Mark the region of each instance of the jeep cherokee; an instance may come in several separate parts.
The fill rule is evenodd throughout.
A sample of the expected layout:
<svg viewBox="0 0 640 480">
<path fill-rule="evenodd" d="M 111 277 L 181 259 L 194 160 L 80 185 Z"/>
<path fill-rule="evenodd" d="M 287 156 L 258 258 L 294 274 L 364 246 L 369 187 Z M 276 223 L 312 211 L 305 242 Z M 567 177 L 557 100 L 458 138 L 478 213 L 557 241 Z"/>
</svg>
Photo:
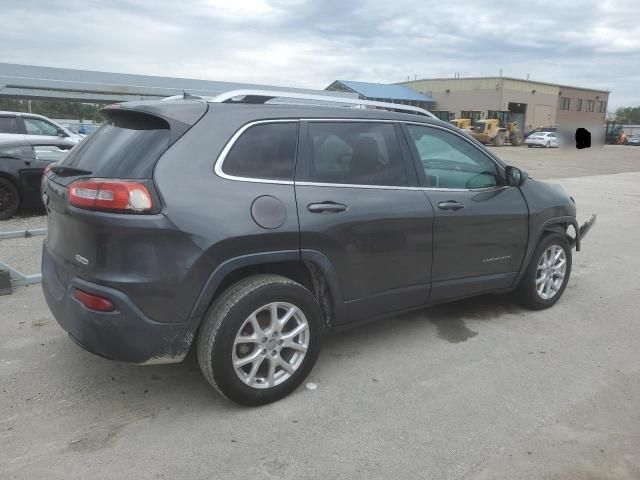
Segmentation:
<svg viewBox="0 0 640 480">
<path fill-rule="evenodd" d="M 108 121 L 63 160 L 47 169 L 41 189 L 48 213 L 48 233 L 43 250 L 43 289 L 49 306 L 60 325 L 82 348 L 111 359 L 147 364 L 182 361 L 193 343 L 205 378 L 224 396 L 243 405 L 260 405 L 284 397 L 302 382 L 315 363 L 326 331 L 473 295 L 513 290 L 525 306 L 535 309 L 549 308 L 561 297 L 571 274 L 572 253 L 596 218 L 578 228 L 574 200 L 558 187 L 530 178 L 517 167 L 507 166 L 488 149 L 453 126 L 416 107 L 322 96 L 326 105 L 268 103 L 278 96 L 318 103 L 314 97 L 295 93 L 236 91 L 211 99 L 187 97 L 112 105 L 102 111 Z M 352 102 L 377 108 L 344 108 Z"/>
</svg>

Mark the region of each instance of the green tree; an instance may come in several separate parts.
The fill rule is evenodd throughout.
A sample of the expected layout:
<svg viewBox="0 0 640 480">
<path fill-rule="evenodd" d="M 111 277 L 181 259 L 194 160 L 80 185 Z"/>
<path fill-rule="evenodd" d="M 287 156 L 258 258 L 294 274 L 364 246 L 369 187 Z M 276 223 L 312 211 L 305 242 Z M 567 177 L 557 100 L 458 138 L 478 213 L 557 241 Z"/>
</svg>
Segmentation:
<svg viewBox="0 0 640 480">
<path fill-rule="evenodd" d="M 104 121 L 99 112 L 103 105 L 98 104 L 62 101 L 54 101 L 32 100 L 29 107 L 29 100 L 19 99 L 0 99 L 0 111 L 32 112 L 31 113 L 43 115 L 49 118 L 59 119 L 92 120 L 98 122 Z"/>
<path fill-rule="evenodd" d="M 640 125 L 640 106 L 638 107 L 626 107 L 617 109 L 615 115 L 615 119 L 617 123 L 629 125 Z"/>
</svg>

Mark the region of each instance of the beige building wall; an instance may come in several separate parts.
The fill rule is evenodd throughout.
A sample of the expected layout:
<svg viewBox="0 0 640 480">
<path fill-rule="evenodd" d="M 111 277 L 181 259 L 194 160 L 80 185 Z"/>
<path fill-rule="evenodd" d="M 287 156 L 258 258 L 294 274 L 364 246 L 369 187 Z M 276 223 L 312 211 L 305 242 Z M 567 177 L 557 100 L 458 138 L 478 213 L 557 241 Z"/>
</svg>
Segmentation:
<svg viewBox="0 0 640 480">
<path fill-rule="evenodd" d="M 564 126 L 604 126 L 606 122 L 606 110 L 608 105 L 609 93 L 605 91 L 592 90 L 565 86 L 559 86 L 559 99 L 556 117 L 558 119 L 557 123 Z M 563 109 L 562 98 L 569 98 L 569 107 L 567 111 Z M 593 112 L 588 111 L 588 107 L 589 101 L 593 102 Z M 578 109 L 580 102 L 581 99 L 581 107 L 580 112 Z M 602 106 L 605 111 L 600 111 Z M 604 101 L 604 104 L 599 103 Z"/>
<path fill-rule="evenodd" d="M 510 110 L 509 103 L 525 105 L 524 124 L 519 126 L 526 131 L 542 126 L 567 123 L 572 125 L 579 122 L 591 124 L 594 120 L 603 122 L 607 113 L 598 113 L 598 104 L 596 100 L 594 112 L 586 112 L 586 99 L 608 101 L 608 92 L 560 86 L 558 85 L 504 77 L 484 77 L 482 78 L 465 78 L 427 79 L 404 82 L 402 84 L 426 94 L 431 94 L 435 103 L 435 110 L 450 111 L 458 118 L 463 110 L 480 111 L 486 116 L 488 110 Z M 560 110 L 560 99 L 567 94 L 572 98 L 569 111 Z M 577 98 L 583 98 L 582 112 L 576 112 Z"/>
</svg>

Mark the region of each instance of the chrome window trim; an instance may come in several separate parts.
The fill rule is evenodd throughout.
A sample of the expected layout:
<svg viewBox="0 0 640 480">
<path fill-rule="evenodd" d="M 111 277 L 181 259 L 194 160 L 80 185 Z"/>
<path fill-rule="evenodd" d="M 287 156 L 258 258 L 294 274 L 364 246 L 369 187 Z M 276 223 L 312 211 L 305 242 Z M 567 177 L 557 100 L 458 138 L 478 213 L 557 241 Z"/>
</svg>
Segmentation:
<svg viewBox="0 0 640 480">
<path fill-rule="evenodd" d="M 460 189 L 428 187 L 394 186 L 350 184 L 341 184 L 303 181 L 267 179 L 235 176 L 224 173 L 222 169 L 225 158 L 239 137 L 248 129 L 256 125 L 274 123 L 298 123 L 302 121 L 311 122 L 360 122 L 383 123 L 401 123 L 436 128 L 456 135 L 472 145 L 493 162 L 499 168 L 503 168 L 496 160 L 480 149 L 462 134 L 434 124 L 413 121 L 395 120 L 348 118 L 302 118 L 298 119 L 271 119 L 251 121 L 238 129 L 226 144 L 214 164 L 214 171 L 219 177 L 229 180 L 252 183 L 325 187 L 354 188 L 389 190 L 430 191 L 453 192 L 479 192 L 504 189 L 509 187 L 505 185 L 499 185 L 491 187 L 472 189 Z"/>
</svg>

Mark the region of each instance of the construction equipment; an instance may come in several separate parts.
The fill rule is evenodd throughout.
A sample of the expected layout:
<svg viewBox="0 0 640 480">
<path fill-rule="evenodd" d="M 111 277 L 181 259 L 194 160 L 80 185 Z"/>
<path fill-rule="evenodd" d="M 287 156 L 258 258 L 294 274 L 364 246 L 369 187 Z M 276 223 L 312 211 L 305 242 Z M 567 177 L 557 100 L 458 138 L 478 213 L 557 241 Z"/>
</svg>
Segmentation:
<svg viewBox="0 0 640 480">
<path fill-rule="evenodd" d="M 452 119 L 450 123 L 462 130 L 469 132 L 471 129 L 471 119 L 469 118 L 462 118 L 458 119 Z"/>
<path fill-rule="evenodd" d="M 619 124 L 615 120 L 606 121 L 605 142 L 606 144 L 617 145 L 623 144 L 625 141 L 625 135 L 623 129 L 623 125 Z"/>
<path fill-rule="evenodd" d="M 511 122 L 502 124 L 498 118 L 480 120 L 475 123 L 470 133 L 477 140 L 485 144 L 491 144 L 494 146 L 503 146 L 508 142 L 513 146 L 520 146 L 523 141 L 523 134 L 518 127 L 517 122 Z"/>
</svg>

